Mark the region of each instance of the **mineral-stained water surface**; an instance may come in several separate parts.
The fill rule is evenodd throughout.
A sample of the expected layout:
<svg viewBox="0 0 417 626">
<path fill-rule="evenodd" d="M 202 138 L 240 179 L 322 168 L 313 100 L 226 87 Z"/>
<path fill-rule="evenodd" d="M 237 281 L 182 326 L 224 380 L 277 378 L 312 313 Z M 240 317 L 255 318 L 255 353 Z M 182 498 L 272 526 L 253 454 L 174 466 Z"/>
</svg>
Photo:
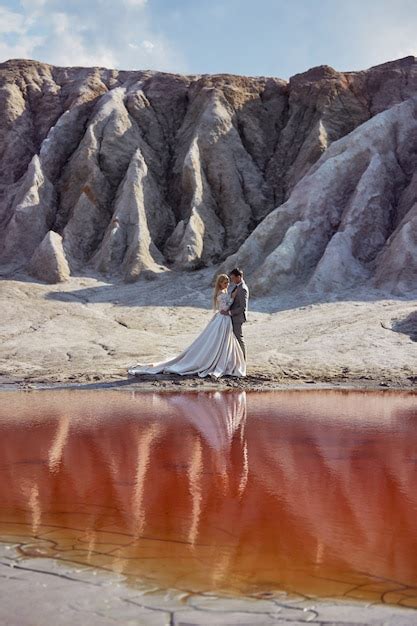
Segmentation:
<svg viewBox="0 0 417 626">
<path fill-rule="evenodd" d="M 15 545 L 21 557 L 43 556 L 124 574 L 129 583 L 197 592 L 267 595 L 277 591 L 323 597 L 345 597 L 417 607 L 417 394 L 392 392 L 312 391 L 266 392 L 152 393 L 71 390 L 65 391 L 3 392 L 0 405 L 0 541 Z"/>
</svg>

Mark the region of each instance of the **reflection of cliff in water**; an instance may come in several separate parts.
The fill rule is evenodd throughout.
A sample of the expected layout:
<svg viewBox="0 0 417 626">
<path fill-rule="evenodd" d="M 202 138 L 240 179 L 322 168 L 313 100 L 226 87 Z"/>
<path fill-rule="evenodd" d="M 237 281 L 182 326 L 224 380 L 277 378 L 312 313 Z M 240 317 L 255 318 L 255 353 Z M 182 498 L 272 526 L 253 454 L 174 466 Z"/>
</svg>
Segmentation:
<svg viewBox="0 0 417 626">
<path fill-rule="evenodd" d="M 8 394 L 0 410 L 0 537 L 20 544 L 21 553 L 45 555 L 120 571 L 159 585 L 195 590 L 219 589 L 244 591 L 285 589 L 324 595 L 334 594 L 375 599 L 417 606 L 417 556 L 414 549 L 416 532 L 417 424 L 416 394 L 318 392 L 252 393 L 145 394 L 61 392 L 50 394 Z"/>
</svg>

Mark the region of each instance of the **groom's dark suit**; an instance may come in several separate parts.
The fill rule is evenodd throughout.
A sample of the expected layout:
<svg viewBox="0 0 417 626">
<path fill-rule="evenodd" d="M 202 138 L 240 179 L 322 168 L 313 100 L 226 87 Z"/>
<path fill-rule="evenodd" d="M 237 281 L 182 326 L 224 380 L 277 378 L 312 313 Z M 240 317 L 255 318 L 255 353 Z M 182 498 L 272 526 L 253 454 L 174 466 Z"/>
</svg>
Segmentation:
<svg viewBox="0 0 417 626">
<path fill-rule="evenodd" d="M 246 349 L 242 329 L 243 323 L 247 321 L 247 309 L 249 294 L 248 288 L 245 282 L 242 281 L 231 290 L 232 295 L 236 290 L 236 295 L 230 307 L 230 314 L 232 319 L 233 331 L 242 349 L 244 355 L 246 360 Z"/>
</svg>

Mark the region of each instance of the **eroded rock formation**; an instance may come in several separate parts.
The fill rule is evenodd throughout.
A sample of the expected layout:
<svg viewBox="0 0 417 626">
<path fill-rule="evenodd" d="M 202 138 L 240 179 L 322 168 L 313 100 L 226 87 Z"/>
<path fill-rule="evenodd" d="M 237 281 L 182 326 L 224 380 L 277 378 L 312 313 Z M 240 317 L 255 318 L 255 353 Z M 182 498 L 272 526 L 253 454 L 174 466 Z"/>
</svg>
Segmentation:
<svg viewBox="0 0 417 626">
<path fill-rule="evenodd" d="M 397 293 L 414 288 L 417 276 L 417 190 L 415 183 L 417 168 L 417 95 L 379 114 L 342 139 L 332 144 L 317 162 L 295 187 L 288 201 L 270 213 L 248 238 L 236 254 L 227 259 L 226 266 L 241 265 L 251 274 L 254 289 L 261 294 L 271 289 L 271 284 L 284 289 L 299 282 L 319 291 L 332 291 L 366 282 L 374 276 L 376 285 Z"/>
<path fill-rule="evenodd" d="M 417 64 L 413 56 L 364 71 L 340 73 L 325 65 L 295 76 L 288 82 L 273 78 L 249 78 L 225 75 L 184 76 L 138 71 L 125 72 L 95 68 L 58 68 L 31 61 L 9 61 L 0 65 L 0 259 L 2 276 L 29 269 L 32 257 L 50 231 L 62 237 L 62 254 L 73 274 L 93 269 L 128 280 L 153 276 L 169 267 L 191 269 L 227 261 L 224 267 L 240 262 L 251 276 L 252 285 L 260 294 L 273 285 L 283 289 L 298 282 L 316 289 L 332 290 L 365 281 L 400 293 L 413 287 L 416 274 L 416 124 Z"/>
<path fill-rule="evenodd" d="M 62 238 L 57 232 L 49 231 L 45 236 L 42 242 L 36 249 L 29 265 L 29 271 L 31 275 L 44 281 L 51 283 L 63 282 L 69 278 L 70 272 L 67 260 L 62 245 Z"/>
</svg>

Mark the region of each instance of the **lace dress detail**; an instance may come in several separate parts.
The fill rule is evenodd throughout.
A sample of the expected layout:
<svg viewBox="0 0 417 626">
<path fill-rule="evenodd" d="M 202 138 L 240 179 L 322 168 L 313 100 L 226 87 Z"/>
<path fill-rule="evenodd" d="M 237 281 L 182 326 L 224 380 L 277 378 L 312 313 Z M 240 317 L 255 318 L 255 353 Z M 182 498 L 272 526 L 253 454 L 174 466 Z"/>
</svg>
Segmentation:
<svg viewBox="0 0 417 626">
<path fill-rule="evenodd" d="M 219 293 L 217 297 L 217 310 L 220 311 L 225 311 L 229 309 L 231 304 L 232 304 L 233 300 L 228 294 L 224 293 Z"/>
</svg>

